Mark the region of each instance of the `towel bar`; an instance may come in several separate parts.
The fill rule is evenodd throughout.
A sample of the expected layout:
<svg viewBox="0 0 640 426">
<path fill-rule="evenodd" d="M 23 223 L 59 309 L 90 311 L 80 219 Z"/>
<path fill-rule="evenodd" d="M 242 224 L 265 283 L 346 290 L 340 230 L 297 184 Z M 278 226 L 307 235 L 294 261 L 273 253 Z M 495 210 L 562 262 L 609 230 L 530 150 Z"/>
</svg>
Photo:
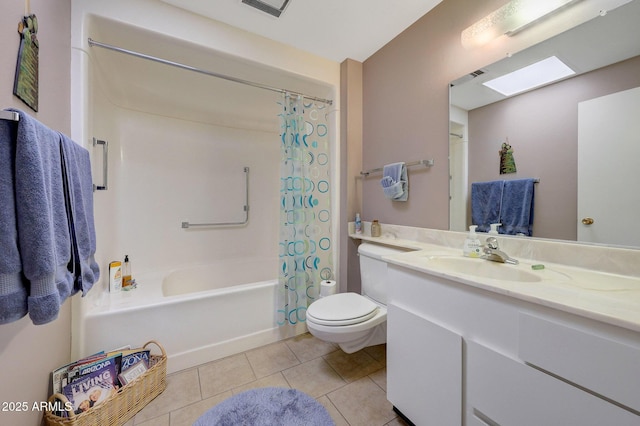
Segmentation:
<svg viewBox="0 0 640 426">
<path fill-rule="evenodd" d="M 245 179 L 245 205 L 242 207 L 245 213 L 245 217 L 243 221 L 235 222 L 226 222 L 204 223 L 191 223 L 187 221 L 183 221 L 181 224 L 181 228 L 186 229 L 193 227 L 223 226 L 243 225 L 248 223 L 249 217 L 249 167 L 244 167 Z"/>
<path fill-rule="evenodd" d="M 19 121 L 20 117 L 19 113 L 12 111 L 0 110 L 0 119 L 11 121 Z"/>
<path fill-rule="evenodd" d="M 410 167 L 414 166 L 423 165 L 427 167 L 430 167 L 434 165 L 434 160 L 432 159 L 428 159 L 430 160 L 421 160 L 414 162 L 410 162 L 405 164 L 406 167 Z M 366 177 L 373 173 L 379 172 L 383 171 L 383 167 L 379 167 L 379 168 L 372 169 L 360 172 L 360 175 Z"/>
</svg>

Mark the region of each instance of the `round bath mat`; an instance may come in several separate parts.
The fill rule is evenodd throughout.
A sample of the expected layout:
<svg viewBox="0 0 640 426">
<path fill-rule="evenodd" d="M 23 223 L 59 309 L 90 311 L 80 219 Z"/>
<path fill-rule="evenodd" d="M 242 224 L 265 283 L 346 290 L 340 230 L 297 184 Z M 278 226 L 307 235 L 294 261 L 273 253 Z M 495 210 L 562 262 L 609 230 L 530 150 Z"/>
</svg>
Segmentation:
<svg viewBox="0 0 640 426">
<path fill-rule="evenodd" d="M 196 420 L 193 426 L 265 426 L 269 425 L 288 426 L 331 426 L 335 424 L 326 409 L 312 397 L 300 391 L 293 389 L 272 387 L 254 389 L 232 396 L 209 410 Z"/>
</svg>

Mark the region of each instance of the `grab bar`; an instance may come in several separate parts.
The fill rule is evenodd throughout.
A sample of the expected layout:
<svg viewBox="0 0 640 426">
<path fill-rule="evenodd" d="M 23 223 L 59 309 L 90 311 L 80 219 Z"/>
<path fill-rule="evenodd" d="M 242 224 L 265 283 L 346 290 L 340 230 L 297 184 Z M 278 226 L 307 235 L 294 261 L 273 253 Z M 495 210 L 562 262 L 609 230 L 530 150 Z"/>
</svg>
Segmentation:
<svg viewBox="0 0 640 426">
<path fill-rule="evenodd" d="M 183 221 L 181 224 L 181 228 L 186 229 L 193 227 L 223 226 L 244 225 L 248 223 L 249 217 L 249 167 L 244 167 L 245 179 L 245 205 L 242 207 L 245 213 L 245 217 L 243 221 L 237 222 L 226 222 L 204 223 L 191 223 L 187 221 Z"/>
<path fill-rule="evenodd" d="M 108 180 L 108 142 L 103 140 L 98 140 L 95 138 L 93 138 L 93 146 L 99 145 L 103 145 L 103 185 L 99 185 L 93 184 L 93 191 L 100 190 L 107 190 L 108 188 L 107 184 Z"/>
</svg>

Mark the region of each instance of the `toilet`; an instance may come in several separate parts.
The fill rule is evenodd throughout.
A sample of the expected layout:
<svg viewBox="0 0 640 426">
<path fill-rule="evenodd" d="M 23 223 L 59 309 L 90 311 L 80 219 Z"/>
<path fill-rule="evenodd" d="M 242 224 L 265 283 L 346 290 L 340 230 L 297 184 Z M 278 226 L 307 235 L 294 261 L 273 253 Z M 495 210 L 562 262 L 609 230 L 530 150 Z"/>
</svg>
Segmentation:
<svg viewBox="0 0 640 426">
<path fill-rule="evenodd" d="M 307 310 L 306 317 L 307 327 L 311 334 L 322 340 L 338 344 L 345 353 L 354 353 L 366 347 L 386 343 L 387 293 L 387 263 L 382 260 L 382 256 L 401 253 L 405 250 L 367 243 L 363 243 L 358 247 L 361 276 L 361 294 L 351 292 L 335 294 L 321 298 L 310 305 Z"/>
</svg>

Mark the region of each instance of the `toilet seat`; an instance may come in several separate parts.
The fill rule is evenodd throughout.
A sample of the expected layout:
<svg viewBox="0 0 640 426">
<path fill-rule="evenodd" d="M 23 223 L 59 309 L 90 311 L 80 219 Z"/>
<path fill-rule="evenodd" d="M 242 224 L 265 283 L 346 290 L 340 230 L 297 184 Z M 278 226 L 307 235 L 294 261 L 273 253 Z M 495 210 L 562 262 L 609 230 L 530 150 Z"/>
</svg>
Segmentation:
<svg viewBox="0 0 640 426">
<path fill-rule="evenodd" d="M 347 326 L 361 323 L 374 317 L 377 313 L 379 306 L 370 300 L 357 293 L 339 293 L 318 300 L 311 304 L 307 310 L 306 316 L 309 321 L 317 324 L 329 326 Z"/>
</svg>

